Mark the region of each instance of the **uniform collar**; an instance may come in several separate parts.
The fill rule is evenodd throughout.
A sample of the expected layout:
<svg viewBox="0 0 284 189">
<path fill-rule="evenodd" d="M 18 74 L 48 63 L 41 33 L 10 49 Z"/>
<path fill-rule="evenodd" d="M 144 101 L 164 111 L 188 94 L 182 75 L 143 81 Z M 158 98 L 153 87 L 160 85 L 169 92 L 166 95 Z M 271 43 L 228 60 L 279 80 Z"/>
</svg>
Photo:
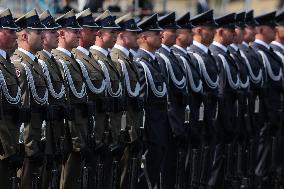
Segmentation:
<svg viewBox="0 0 284 189">
<path fill-rule="evenodd" d="M 220 43 L 215 41 L 214 40 L 212 44 L 220 48 L 225 52 L 227 52 L 227 47 L 226 47 Z"/>
<path fill-rule="evenodd" d="M 193 45 L 195 45 L 205 52 L 207 55 L 208 51 L 208 47 L 194 40 L 193 43 Z"/>
<path fill-rule="evenodd" d="M 137 52 L 135 50 L 131 49 L 129 51 L 133 56 L 134 58 L 137 54 Z"/>
<path fill-rule="evenodd" d="M 120 45 L 116 44 L 115 44 L 113 48 L 115 48 L 121 51 L 128 57 L 129 57 L 129 53 L 130 53 L 128 49 Z"/>
<path fill-rule="evenodd" d="M 78 46 L 77 49 L 86 55 L 89 56 L 89 51 L 85 48 L 81 46 Z"/>
<path fill-rule="evenodd" d="M 22 52 L 28 56 L 32 61 L 34 61 L 36 57 L 35 58 L 35 54 L 34 56 L 33 54 L 29 52 L 24 49 L 20 48 L 17 49 Z"/>
<path fill-rule="evenodd" d="M 58 50 L 64 53 L 70 57 L 71 57 L 71 52 L 66 49 L 61 47 L 57 47 L 57 51 Z"/>
<path fill-rule="evenodd" d="M 154 61 L 155 59 L 156 58 L 154 54 L 142 48 L 139 48 L 144 51 L 151 56 L 151 57 Z"/>
<path fill-rule="evenodd" d="M 170 52 L 170 48 L 164 44 L 161 44 L 162 48 L 166 49 L 169 53 Z"/>
<path fill-rule="evenodd" d="M 284 45 L 276 41 L 272 41 L 271 44 L 273 44 L 279 47 L 283 50 L 284 50 Z"/>
<path fill-rule="evenodd" d="M 237 45 L 233 43 L 234 44 L 229 45 L 236 51 L 240 50 L 239 49 Z"/>
<path fill-rule="evenodd" d="M 107 57 L 109 53 L 109 51 L 100 47 L 96 45 L 94 45 L 89 48 L 94 49 L 100 52 L 106 56 Z"/>
<path fill-rule="evenodd" d="M 183 48 L 175 44 L 176 45 L 172 45 L 175 47 L 180 50 L 186 54 L 187 54 L 187 53 L 186 49 Z"/>
<path fill-rule="evenodd" d="M 0 54 L 5 60 L 6 58 L 7 53 L 4 51 L 4 50 L 0 49 Z"/>
<path fill-rule="evenodd" d="M 257 43 L 264 46 L 268 49 L 270 49 L 270 46 L 265 42 L 261 40 L 257 39 L 255 39 L 255 43 Z"/>
<path fill-rule="evenodd" d="M 249 44 L 244 41 L 243 40 L 242 44 L 247 47 L 249 47 Z"/>
<path fill-rule="evenodd" d="M 44 49 L 43 48 L 43 52 L 45 52 L 49 57 L 50 59 L 52 56 L 52 54 L 51 53 Z"/>
</svg>

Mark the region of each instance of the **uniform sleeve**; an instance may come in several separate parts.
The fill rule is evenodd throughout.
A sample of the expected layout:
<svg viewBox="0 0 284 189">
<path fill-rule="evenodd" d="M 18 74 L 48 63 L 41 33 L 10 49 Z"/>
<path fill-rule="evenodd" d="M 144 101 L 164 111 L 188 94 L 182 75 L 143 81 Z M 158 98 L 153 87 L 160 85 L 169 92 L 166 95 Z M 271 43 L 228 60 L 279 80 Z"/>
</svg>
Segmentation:
<svg viewBox="0 0 284 189">
<path fill-rule="evenodd" d="M 157 52 L 155 55 L 157 59 L 161 69 L 163 75 L 166 80 L 167 86 L 169 83 L 169 76 L 165 61 L 164 60 Z"/>
<path fill-rule="evenodd" d="M 141 88 L 139 97 L 142 98 L 143 98 L 144 102 L 148 101 L 147 100 L 147 89 L 148 91 L 147 86 L 148 88 L 146 81 L 146 77 L 145 72 L 141 64 L 137 61 L 133 62 L 137 65 L 139 76 L 139 81 Z"/>
<path fill-rule="evenodd" d="M 224 90 L 226 81 L 225 72 L 222 61 L 221 62 L 221 58 L 216 55 L 214 55 L 214 58 L 219 69 L 219 80 L 218 95 L 219 97 L 223 97 L 224 93 Z"/>
<path fill-rule="evenodd" d="M 21 90 L 21 95 L 22 95 L 21 99 L 22 103 L 22 106 L 27 107 L 30 105 L 30 94 L 28 88 L 28 83 L 24 67 L 18 62 L 14 63 L 14 64 L 16 72 L 17 78 L 18 79 Z"/>
</svg>

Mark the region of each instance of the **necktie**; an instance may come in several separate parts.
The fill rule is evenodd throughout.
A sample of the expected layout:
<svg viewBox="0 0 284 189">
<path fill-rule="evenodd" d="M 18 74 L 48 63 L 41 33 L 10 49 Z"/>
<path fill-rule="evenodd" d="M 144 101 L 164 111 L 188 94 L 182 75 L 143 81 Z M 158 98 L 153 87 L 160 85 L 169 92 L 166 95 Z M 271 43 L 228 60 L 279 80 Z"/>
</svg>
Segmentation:
<svg viewBox="0 0 284 189">
<path fill-rule="evenodd" d="M 133 59 L 133 56 L 131 52 L 129 52 L 129 58 L 131 61 L 132 63 Z"/>
</svg>

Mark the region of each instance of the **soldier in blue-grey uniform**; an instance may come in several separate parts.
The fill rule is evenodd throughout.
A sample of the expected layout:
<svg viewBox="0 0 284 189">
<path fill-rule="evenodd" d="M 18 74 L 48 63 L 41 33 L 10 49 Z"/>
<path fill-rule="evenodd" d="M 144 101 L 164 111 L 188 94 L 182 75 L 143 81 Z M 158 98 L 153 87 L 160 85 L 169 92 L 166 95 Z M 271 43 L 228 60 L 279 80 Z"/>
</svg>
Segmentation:
<svg viewBox="0 0 284 189">
<path fill-rule="evenodd" d="M 171 49 L 171 46 L 175 44 L 176 38 L 176 29 L 180 28 L 177 24 L 175 18 L 175 12 L 171 12 L 171 13 L 159 18 L 159 26 L 164 29 L 161 31 L 162 39 L 162 46 L 156 52 L 156 56 L 159 62 L 162 67 L 164 74 L 167 80 L 168 88 L 168 117 L 171 128 L 171 133 L 169 136 L 169 143 L 166 156 L 165 167 L 162 171 L 162 188 L 174 188 L 176 182 L 176 177 L 171 176 L 182 170 L 177 170 L 177 155 L 180 145 L 187 143 L 184 121 L 186 101 L 188 97 L 187 92 L 187 87 L 186 72 L 183 64 L 177 59 L 175 55 Z"/>
<path fill-rule="evenodd" d="M 259 24 L 256 29 L 256 38 L 252 45 L 259 55 L 264 68 L 264 74 L 266 77 L 266 81 L 264 85 L 263 93 L 264 97 L 264 123 L 258 130 L 259 134 L 258 138 L 256 158 L 256 164 L 255 173 L 258 179 L 258 187 L 267 188 L 269 183 L 271 183 L 271 180 L 269 180 L 269 174 L 272 174 L 274 167 L 275 159 L 272 159 L 275 155 L 276 152 L 275 147 L 276 140 L 275 135 L 276 137 L 279 128 L 281 128 L 281 124 L 282 110 L 281 104 L 282 88 L 283 77 L 282 72 L 283 65 L 280 58 L 273 50 L 269 45 L 275 38 L 276 30 L 275 31 L 276 21 L 275 17 L 277 12 L 273 11 L 256 17 L 256 20 Z"/>
<path fill-rule="evenodd" d="M 227 48 L 233 41 L 235 33 L 235 13 L 231 13 L 214 20 L 218 23 L 218 28 L 215 35 L 213 43 L 211 44 L 209 48 L 219 65 L 220 69 L 219 91 L 218 96 L 219 100 L 218 109 L 218 120 L 219 122 L 217 132 L 216 130 L 218 139 L 217 144 L 215 148 L 215 153 L 212 166 L 211 175 L 209 181 L 209 185 L 213 187 L 222 188 L 222 184 L 226 188 L 231 184 L 232 178 L 232 167 L 230 167 L 232 164 L 232 159 L 229 157 L 232 157 L 232 144 L 235 139 L 236 129 L 235 124 L 237 108 L 237 91 L 239 87 L 239 70 L 238 66 L 235 61 L 230 55 L 230 53 Z M 231 162 L 225 164 L 226 162 Z M 224 171 L 224 166 L 226 168 Z M 221 178 L 225 176 L 222 180 Z M 225 155 L 225 158 L 222 157 Z"/>
<path fill-rule="evenodd" d="M 137 43 L 138 41 L 139 48 L 135 57 L 135 61 L 137 64 L 140 75 L 141 89 L 140 97 L 143 97 L 145 103 L 144 107 L 145 119 L 144 125 L 145 129 L 145 138 L 146 150 L 144 155 L 146 159 L 144 163 L 143 175 L 139 184 L 139 188 L 147 188 L 147 185 L 154 187 L 158 184 L 161 170 L 163 169 L 166 151 L 168 143 L 170 128 L 167 111 L 167 92 L 166 77 L 163 75 L 161 67 L 155 56 L 155 51 L 161 47 L 161 40 L 160 31 L 163 30 L 159 27 L 157 14 L 155 14 L 138 23 L 138 25 L 143 31 L 139 33 Z"/>
<path fill-rule="evenodd" d="M 200 171 L 200 181 L 199 186 L 207 186 L 210 169 L 212 161 L 213 161 L 214 149 L 216 142 L 216 128 L 217 124 L 216 120 L 218 99 L 219 75 L 219 71 L 220 69 L 218 63 L 216 62 L 209 49 L 209 46 L 213 41 L 217 26 L 218 26 L 213 17 L 213 9 L 208 11 L 197 15 L 191 19 L 192 24 L 196 27 L 193 30 L 194 34 L 194 38 L 193 43 L 189 48 L 192 53 L 192 57 L 194 57 L 198 62 L 200 66 L 203 83 L 203 96 L 202 101 L 204 105 L 204 122 L 201 134 L 202 155 Z"/>
</svg>

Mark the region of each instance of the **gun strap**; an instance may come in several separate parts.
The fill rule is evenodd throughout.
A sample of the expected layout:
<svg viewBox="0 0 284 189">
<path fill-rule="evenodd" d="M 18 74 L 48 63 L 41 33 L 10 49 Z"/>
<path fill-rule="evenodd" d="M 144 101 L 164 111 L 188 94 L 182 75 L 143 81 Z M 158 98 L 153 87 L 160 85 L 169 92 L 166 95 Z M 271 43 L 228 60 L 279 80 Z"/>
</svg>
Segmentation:
<svg viewBox="0 0 284 189">
<path fill-rule="evenodd" d="M 146 156 L 148 152 L 146 149 L 146 151 L 142 156 L 142 160 L 141 158 L 142 162 L 142 165 L 141 165 L 145 178 L 148 188 L 148 189 L 152 189 L 151 181 L 150 180 L 146 167 Z"/>
</svg>

